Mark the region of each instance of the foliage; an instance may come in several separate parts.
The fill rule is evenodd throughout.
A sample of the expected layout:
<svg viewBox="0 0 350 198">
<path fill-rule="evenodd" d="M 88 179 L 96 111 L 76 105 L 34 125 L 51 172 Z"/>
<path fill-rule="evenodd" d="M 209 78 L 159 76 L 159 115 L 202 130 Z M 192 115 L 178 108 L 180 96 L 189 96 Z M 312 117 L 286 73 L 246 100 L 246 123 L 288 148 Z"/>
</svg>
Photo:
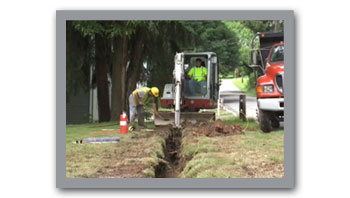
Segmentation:
<svg viewBox="0 0 350 198">
<path fill-rule="evenodd" d="M 194 46 L 194 41 L 195 37 L 193 33 L 188 30 L 183 24 L 182 22 L 174 21 L 153 21 L 149 23 L 148 29 L 148 33 L 145 45 L 144 61 L 147 67 L 147 74 L 149 75 L 144 75 L 145 80 L 149 86 L 156 86 L 162 91 L 164 84 L 172 82 L 172 76 L 174 61 L 174 54 L 177 52 L 183 51 L 191 46 Z"/>
<path fill-rule="evenodd" d="M 67 42 L 66 49 L 66 60 L 67 58 L 66 67 L 66 81 L 67 85 L 66 89 L 67 101 L 68 103 L 70 96 L 74 95 L 81 91 L 85 92 L 89 90 L 89 78 L 90 66 L 93 62 L 92 60 L 93 52 L 91 46 L 91 40 L 88 38 L 82 36 L 73 26 L 71 21 L 68 21 L 66 25 L 66 38 Z"/>
<path fill-rule="evenodd" d="M 184 21 L 182 22 L 189 31 L 196 35 L 196 46 L 193 46 L 192 51 L 200 52 L 201 51 L 211 51 L 216 53 L 219 58 L 220 62 L 220 73 L 223 74 L 233 73 L 235 67 L 239 66 L 239 41 L 237 37 L 236 32 L 232 31 L 221 21 Z"/>
<path fill-rule="evenodd" d="M 224 21 L 225 25 L 232 31 L 237 35 L 239 42 L 239 68 L 241 76 L 246 75 L 252 71 L 248 66 L 249 62 L 251 46 L 252 39 L 253 39 L 255 35 L 253 31 L 242 24 L 242 21 Z"/>
<path fill-rule="evenodd" d="M 83 36 L 86 37 L 88 36 L 93 37 L 97 34 L 102 34 L 100 35 L 105 36 L 110 39 L 119 36 L 126 36 L 131 37 L 136 31 L 136 27 L 140 25 L 143 25 L 147 22 L 143 21 L 91 21 L 72 21 L 73 25 L 76 30 L 82 33 Z"/>
<path fill-rule="evenodd" d="M 233 75 L 235 68 L 239 68 L 241 76 L 252 76 L 253 70 L 248 67 L 249 61 L 251 40 L 253 39 L 256 32 L 265 32 L 270 30 L 272 26 L 283 28 L 283 21 L 173 21 L 67 21 L 67 98 L 81 89 L 85 91 L 89 89 L 90 67 L 95 67 L 95 39 L 96 35 L 103 37 L 105 41 L 109 43 L 106 55 L 106 63 L 108 67 L 108 72 L 112 72 L 112 66 L 115 59 L 113 56 L 114 51 L 119 44 L 114 42 L 119 37 L 127 38 L 129 43 L 127 51 L 128 55 L 127 59 L 127 63 L 132 62 L 136 57 L 132 57 L 136 44 L 139 43 L 137 39 L 137 34 L 141 29 L 145 31 L 145 38 L 141 41 L 143 44 L 140 60 L 131 67 L 141 67 L 136 70 L 130 70 L 130 72 L 136 71 L 141 74 L 136 77 L 137 82 L 146 82 L 148 86 L 159 86 L 161 93 L 165 83 L 172 83 L 172 77 L 174 54 L 177 52 L 185 51 L 189 52 L 212 51 L 217 54 L 220 62 L 220 75 L 223 77 Z M 249 78 L 249 85 L 255 86 L 255 79 Z M 128 79 L 130 66 L 128 69 Z"/>
<path fill-rule="evenodd" d="M 244 26 L 248 28 L 253 32 L 255 33 L 260 32 L 266 32 L 270 31 L 271 27 L 271 25 L 272 21 L 262 20 L 248 20 L 246 21 L 240 21 L 240 23 L 244 25 Z"/>
<path fill-rule="evenodd" d="M 240 76 L 247 76 L 247 82 L 244 89 L 249 90 L 254 90 L 256 85 L 257 76 L 256 75 L 256 70 L 249 67 L 250 52 L 251 48 L 251 43 L 255 36 L 257 32 L 281 31 L 283 31 L 283 20 L 277 21 L 225 21 L 226 26 L 232 31 L 236 32 L 236 35 L 238 35 L 240 47 L 239 51 L 240 57 L 240 61 L 239 68 Z M 252 91 L 248 91 L 252 93 Z"/>
<path fill-rule="evenodd" d="M 252 74 L 248 77 L 248 76 L 243 77 L 239 78 L 236 78 L 232 80 L 232 83 L 242 91 L 246 93 L 248 95 L 257 97 L 256 96 L 256 88 L 255 90 L 256 82 L 256 75 L 255 77 L 254 73 L 250 73 Z M 242 83 L 242 78 L 243 78 L 243 82 Z"/>
<path fill-rule="evenodd" d="M 214 51 L 220 59 L 220 73 L 224 74 L 233 73 L 235 67 L 239 66 L 239 45 L 236 33 L 232 31 L 221 21 L 152 21 L 149 26 L 149 32 L 145 51 L 146 55 L 145 62 L 147 62 L 147 70 L 150 74 L 146 76 L 149 86 L 157 86 L 161 89 L 163 88 L 164 84 L 172 82 L 172 74 L 174 61 L 174 54 L 181 51 L 192 52 Z"/>
</svg>

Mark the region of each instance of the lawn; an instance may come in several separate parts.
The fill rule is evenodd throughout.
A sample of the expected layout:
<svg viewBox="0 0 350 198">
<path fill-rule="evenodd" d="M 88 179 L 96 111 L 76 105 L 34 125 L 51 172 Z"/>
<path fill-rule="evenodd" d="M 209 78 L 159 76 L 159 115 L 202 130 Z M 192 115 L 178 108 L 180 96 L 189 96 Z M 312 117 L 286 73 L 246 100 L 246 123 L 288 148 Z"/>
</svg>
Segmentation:
<svg viewBox="0 0 350 198">
<path fill-rule="evenodd" d="M 69 178 L 101 178 L 118 177 L 122 178 L 129 177 L 156 177 L 159 164 L 170 166 L 166 159 L 166 152 L 164 148 L 170 133 L 169 127 L 161 128 L 155 128 L 153 124 L 147 123 L 148 130 L 121 135 L 119 132 L 115 133 L 104 133 L 107 131 L 118 131 L 119 125 L 113 122 L 99 123 L 76 125 L 67 125 L 66 130 L 66 176 Z M 258 125 L 253 119 L 247 120 L 250 122 L 244 122 L 222 110 L 223 115 L 223 121 L 229 124 L 240 124 L 245 131 L 244 135 L 219 136 L 209 137 L 202 135 L 195 135 L 192 130 L 184 129 L 182 132 L 181 144 L 179 152 L 180 161 L 182 165 L 179 177 L 188 178 L 209 178 L 213 177 L 224 178 L 260 178 L 283 177 L 284 173 L 284 151 L 283 147 L 284 132 L 282 128 L 269 133 L 262 133 L 259 129 Z M 83 139 L 88 137 L 120 137 L 121 141 L 117 143 L 89 144 L 75 144 L 75 140 Z"/>
<path fill-rule="evenodd" d="M 256 97 L 256 92 L 255 87 L 249 87 L 248 82 L 249 78 L 246 76 L 247 77 L 243 77 L 243 84 L 242 81 L 242 77 L 240 78 L 234 78 L 232 81 L 234 85 L 238 87 L 241 91 L 245 92 L 247 95 Z"/>
<path fill-rule="evenodd" d="M 168 134 L 166 130 L 142 131 L 121 135 L 119 132 L 115 133 L 104 133 L 107 131 L 111 131 L 119 129 L 119 125 L 110 122 L 108 123 L 73 125 L 67 125 L 66 130 L 66 176 L 70 178 L 83 177 L 95 178 L 96 177 L 154 177 L 157 165 L 162 161 L 164 157 L 163 148 Z M 87 137 L 120 137 L 122 141 L 115 143 L 89 144 L 75 144 L 75 140 L 79 140 Z M 151 124 L 147 124 L 147 126 L 150 130 L 155 127 Z"/>
<path fill-rule="evenodd" d="M 243 122 L 236 118 L 230 118 L 223 120 L 227 123 L 231 123 L 238 124 L 245 128 L 245 135 L 222 136 L 210 137 L 194 135 L 193 131 L 187 130 L 183 130 L 182 149 L 182 157 L 185 161 L 186 165 L 181 173 L 181 177 L 186 178 L 267 178 L 281 178 L 284 174 L 284 132 L 281 128 L 270 133 L 263 133 L 259 130 L 259 126 L 252 120 L 248 123 Z"/>
</svg>

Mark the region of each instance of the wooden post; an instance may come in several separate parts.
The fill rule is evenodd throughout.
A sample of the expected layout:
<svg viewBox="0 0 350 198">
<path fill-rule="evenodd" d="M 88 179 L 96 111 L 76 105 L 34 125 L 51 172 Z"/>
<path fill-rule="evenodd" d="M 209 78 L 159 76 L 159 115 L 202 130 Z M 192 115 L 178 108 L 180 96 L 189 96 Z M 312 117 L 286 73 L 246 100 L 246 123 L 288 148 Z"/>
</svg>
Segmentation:
<svg viewBox="0 0 350 198">
<path fill-rule="evenodd" d="M 242 119 L 245 123 L 246 119 L 246 95 L 240 95 L 239 98 L 239 113 L 240 119 Z"/>
<path fill-rule="evenodd" d="M 217 115 L 219 119 L 220 117 L 220 107 L 221 109 L 220 96 L 217 101 Z"/>
</svg>

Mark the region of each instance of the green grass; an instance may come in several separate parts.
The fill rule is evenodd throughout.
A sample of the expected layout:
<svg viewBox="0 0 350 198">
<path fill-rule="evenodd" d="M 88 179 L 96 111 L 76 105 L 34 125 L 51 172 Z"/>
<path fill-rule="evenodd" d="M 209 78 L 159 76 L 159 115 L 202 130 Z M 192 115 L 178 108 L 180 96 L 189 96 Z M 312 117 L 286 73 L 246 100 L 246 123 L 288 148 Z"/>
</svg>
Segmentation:
<svg viewBox="0 0 350 198">
<path fill-rule="evenodd" d="M 217 115 L 217 114 L 216 115 L 217 119 L 220 117 L 220 119 L 223 118 L 227 117 L 231 117 L 234 115 L 232 113 L 223 109 L 220 109 L 220 116 Z M 214 112 L 217 113 L 217 110 L 216 109 L 212 111 L 216 111 Z"/>
<path fill-rule="evenodd" d="M 160 163 L 164 157 L 163 148 L 165 144 L 165 140 L 168 134 L 164 133 L 155 133 L 155 131 L 140 131 L 123 135 L 119 133 L 95 134 L 91 134 L 91 132 L 100 132 L 105 129 L 110 130 L 114 130 L 119 129 L 119 126 L 113 122 L 107 123 L 90 124 L 74 125 L 66 125 L 66 176 L 70 178 L 83 177 L 93 178 L 96 177 L 155 177 L 155 172 L 154 167 Z M 74 141 L 83 139 L 89 137 L 113 137 L 121 137 L 121 142 L 115 143 L 91 144 L 75 144 Z M 154 128 L 154 125 L 147 123 L 147 128 Z"/>
<path fill-rule="evenodd" d="M 246 93 L 247 95 L 256 97 L 256 92 L 255 87 L 249 87 L 248 80 L 249 82 L 249 78 L 246 76 L 247 77 L 243 77 L 243 84 L 242 81 L 242 77 L 240 78 L 235 78 L 232 80 L 233 84 L 237 86 L 240 90 Z"/>
<path fill-rule="evenodd" d="M 234 74 L 222 75 L 220 73 L 219 78 L 222 79 L 229 79 L 234 78 Z"/>
<path fill-rule="evenodd" d="M 284 174 L 284 146 L 283 142 L 284 136 L 284 131 L 280 129 L 269 133 L 262 133 L 259 129 L 258 124 L 253 120 L 249 120 L 249 124 L 239 120 L 238 118 L 231 118 L 223 120 L 230 124 L 238 124 L 246 128 L 245 135 L 222 136 L 210 137 L 202 136 L 196 137 L 190 129 L 183 131 L 182 152 L 182 156 L 187 162 L 185 167 L 180 176 L 186 178 L 259 178 L 269 178 L 276 177 L 281 178 Z"/>
<path fill-rule="evenodd" d="M 283 145 L 284 131 L 280 129 L 269 133 L 262 133 L 259 129 L 258 125 L 252 118 L 245 122 L 236 117 L 224 116 L 223 121 L 229 124 L 240 124 L 245 130 L 245 135 L 223 136 L 208 137 L 206 136 L 197 136 L 190 128 L 184 129 L 182 133 L 181 154 L 181 160 L 184 161 L 184 168 L 179 176 L 185 178 L 246 178 L 256 177 L 260 178 L 283 177 L 284 173 L 284 154 Z M 119 129 L 119 125 L 115 122 L 109 122 L 107 123 L 100 123 L 76 125 L 67 125 L 66 130 L 66 176 L 70 178 L 79 178 L 84 177 L 88 178 L 113 177 L 156 177 L 155 168 L 161 163 L 167 164 L 169 162 L 164 161 L 165 154 L 163 149 L 165 141 L 169 134 L 166 130 L 155 129 L 155 131 L 141 131 L 124 135 L 119 133 L 95 134 L 90 133 L 105 130 L 114 130 Z M 75 144 L 74 141 L 90 137 L 103 137 L 107 137 L 116 136 L 121 138 L 120 143 L 90 144 Z M 148 128 L 154 128 L 154 124 L 146 123 Z"/>
</svg>

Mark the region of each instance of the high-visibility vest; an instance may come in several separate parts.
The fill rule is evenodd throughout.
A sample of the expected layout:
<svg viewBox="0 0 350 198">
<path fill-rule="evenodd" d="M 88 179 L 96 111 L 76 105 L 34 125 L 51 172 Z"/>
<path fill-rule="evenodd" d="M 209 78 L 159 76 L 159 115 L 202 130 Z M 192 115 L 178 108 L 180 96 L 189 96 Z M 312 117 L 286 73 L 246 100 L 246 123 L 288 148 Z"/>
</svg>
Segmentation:
<svg viewBox="0 0 350 198">
<path fill-rule="evenodd" d="M 149 97 L 149 93 L 151 90 L 151 88 L 145 87 L 141 87 L 143 88 L 139 88 L 133 91 L 132 93 L 135 101 L 136 101 L 135 96 L 136 93 L 137 95 L 139 91 L 143 91 L 145 92 L 145 96 L 143 98 L 139 98 L 142 99 L 142 100 L 145 105 L 148 101 Z"/>
<path fill-rule="evenodd" d="M 204 79 L 205 81 L 205 76 L 206 76 L 205 72 L 207 72 L 207 69 L 204 67 L 196 68 L 198 67 L 193 67 L 191 70 L 193 69 L 194 70 L 193 73 L 193 79 L 194 79 L 199 82 L 203 81 Z"/>
</svg>

